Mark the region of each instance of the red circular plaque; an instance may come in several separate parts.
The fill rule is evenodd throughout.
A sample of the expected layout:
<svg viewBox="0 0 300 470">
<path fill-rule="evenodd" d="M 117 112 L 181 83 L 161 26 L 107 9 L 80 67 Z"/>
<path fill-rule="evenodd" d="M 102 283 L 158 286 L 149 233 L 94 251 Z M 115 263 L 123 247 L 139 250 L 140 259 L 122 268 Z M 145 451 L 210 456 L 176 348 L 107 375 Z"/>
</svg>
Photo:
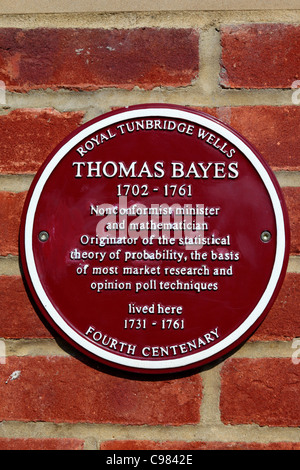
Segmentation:
<svg viewBox="0 0 300 470">
<path fill-rule="evenodd" d="M 162 373 L 179 371 L 202 365 L 224 355 L 246 339 L 264 318 L 280 289 L 286 269 L 289 249 L 289 232 L 287 212 L 279 186 L 268 165 L 254 148 L 234 130 L 208 115 L 173 105 L 147 105 L 132 107 L 109 113 L 91 121 L 67 137 L 49 156 L 36 176 L 26 200 L 21 227 L 21 257 L 26 280 L 40 310 L 53 327 L 70 343 L 89 356 L 105 364 L 121 369 L 146 373 Z"/>
</svg>

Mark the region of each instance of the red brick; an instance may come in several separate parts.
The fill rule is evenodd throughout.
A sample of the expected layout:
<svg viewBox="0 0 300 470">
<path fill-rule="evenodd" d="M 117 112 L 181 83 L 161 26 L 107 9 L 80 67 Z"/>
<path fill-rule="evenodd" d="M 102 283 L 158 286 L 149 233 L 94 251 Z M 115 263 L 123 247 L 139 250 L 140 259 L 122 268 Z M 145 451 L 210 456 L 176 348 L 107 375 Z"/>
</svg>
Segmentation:
<svg viewBox="0 0 300 470">
<path fill-rule="evenodd" d="M 0 224 L 1 228 L 0 241 L 0 256 L 5 256 L 9 254 L 18 255 L 18 242 L 19 230 L 21 214 L 23 209 L 26 193 L 22 192 L 23 193 L 0 192 Z"/>
<path fill-rule="evenodd" d="M 77 422 L 96 423 L 113 423 L 143 425 L 171 425 L 194 424 L 199 422 L 199 411 L 201 399 L 201 379 L 198 375 L 182 378 L 157 381 L 124 378 L 105 373 L 71 357 L 27 357 L 8 357 L 5 364 L 0 366 L 0 421 L 5 420 L 9 421 L 13 420 L 26 422 L 31 421 L 40 421 L 73 423 Z M 19 370 L 16 378 L 10 375 Z"/>
<path fill-rule="evenodd" d="M 283 187 L 282 190 L 287 207 L 289 215 L 289 219 L 291 235 L 291 241 L 290 252 L 293 254 L 299 255 L 300 251 L 300 216 L 299 218 L 300 210 L 300 187 Z"/>
<path fill-rule="evenodd" d="M 299 64 L 300 58 L 299 44 L 300 40 L 300 26 L 288 24 L 242 24 L 244 25 L 226 26 L 221 28 L 221 39 L 222 53 L 221 64 L 222 68 L 221 75 L 221 86 L 229 88 L 291 88 L 293 82 L 300 78 Z"/>
<path fill-rule="evenodd" d="M 62 438 L 45 438 L 47 439 L 39 438 L 0 438 L 0 450 L 83 450 L 84 446 L 84 441 L 78 439 Z"/>
<path fill-rule="evenodd" d="M 69 112 L 61 113 L 52 109 L 20 109 L 9 112 L 9 114 L 0 116 L 0 139 L 1 143 L 0 164 L 0 173 L 20 173 L 22 174 L 35 173 L 51 151 L 58 144 L 75 129 L 81 124 L 83 113 L 79 112 Z"/>
<path fill-rule="evenodd" d="M 279 170 L 300 170 L 299 147 L 299 141 L 296 129 L 297 129 L 300 118 L 300 106 L 292 106 L 243 106 L 231 107 L 209 108 L 197 108 L 214 116 L 232 127 L 246 138 L 262 155 L 274 171 Z"/>
<path fill-rule="evenodd" d="M 177 441 L 166 441 L 160 442 L 145 440 L 114 440 L 110 441 L 106 441 L 101 444 L 100 449 L 109 451 L 110 450 L 192 450 L 190 451 L 199 450 L 300 450 L 300 443 L 286 442 L 275 442 L 264 444 L 253 442 L 207 442 L 197 441 L 193 442 Z"/>
<path fill-rule="evenodd" d="M 22 280 L 21 276 L 0 276 L 0 305 L 3 306 L 0 312 L 0 338 L 51 338 L 52 336 L 48 330 L 44 325 L 32 305 L 30 301 Z"/>
<path fill-rule="evenodd" d="M 224 424 L 236 425 L 241 424 L 256 424 L 262 426 L 296 427 L 300 425 L 299 391 L 300 383 L 300 367 L 292 363 L 292 358 L 274 358 L 252 359 L 241 358 L 243 359 L 231 359 L 227 360 L 221 371 L 221 388 L 220 405 L 221 419 Z"/>
<path fill-rule="evenodd" d="M 287 341 L 292 340 L 296 337 L 300 337 L 300 319 L 299 315 L 300 295 L 299 284 L 300 278 L 300 274 L 294 273 L 287 273 L 286 277 L 278 296 L 273 306 L 264 321 L 256 331 L 250 340 L 251 341 Z"/>
<path fill-rule="evenodd" d="M 184 86 L 190 84 L 198 72 L 198 33 L 192 29 L 141 28 L 124 30 L 90 29 L 55 29 L 39 28 L 28 30 L 9 28 L 1 30 L 0 43 L 0 79 L 4 81 L 8 90 L 24 92 L 31 89 L 62 88 L 92 90 L 103 87 L 117 87 L 131 89 L 136 85 L 147 90 L 157 86 Z"/>
</svg>

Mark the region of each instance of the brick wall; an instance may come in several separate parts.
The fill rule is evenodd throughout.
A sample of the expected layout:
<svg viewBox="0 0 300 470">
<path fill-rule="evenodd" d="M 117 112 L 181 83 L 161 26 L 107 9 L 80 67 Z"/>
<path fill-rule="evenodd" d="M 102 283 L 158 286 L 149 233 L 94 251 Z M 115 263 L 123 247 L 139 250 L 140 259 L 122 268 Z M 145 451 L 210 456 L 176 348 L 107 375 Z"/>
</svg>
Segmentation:
<svg viewBox="0 0 300 470">
<path fill-rule="evenodd" d="M 0 78 L 7 86 L 0 107 L 0 223 L 0 339 L 6 354 L 0 365 L 0 449 L 288 449 L 299 449 L 300 405 L 300 366 L 295 339 L 300 337 L 299 294 L 300 262 L 299 208 L 300 192 L 299 124 L 300 112 L 295 81 L 300 80 L 300 10 L 254 12 L 165 12 L 40 15 L 0 15 Z M 201 109 L 219 118 L 239 131 L 257 147 L 275 172 L 286 199 L 291 223 L 291 251 L 287 275 L 278 299 L 264 322 L 253 336 L 237 351 L 216 364 L 178 378 L 173 377 L 154 381 L 128 378 L 125 374 L 111 374 L 82 360 L 43 323 L 31 304 L 22 282 L 18 258 L 18 231 L 24 199 L 34 174 L 53 147 L 80 124 L 116 107 L 153 102 L 173 103 Z"/>
</svg>

